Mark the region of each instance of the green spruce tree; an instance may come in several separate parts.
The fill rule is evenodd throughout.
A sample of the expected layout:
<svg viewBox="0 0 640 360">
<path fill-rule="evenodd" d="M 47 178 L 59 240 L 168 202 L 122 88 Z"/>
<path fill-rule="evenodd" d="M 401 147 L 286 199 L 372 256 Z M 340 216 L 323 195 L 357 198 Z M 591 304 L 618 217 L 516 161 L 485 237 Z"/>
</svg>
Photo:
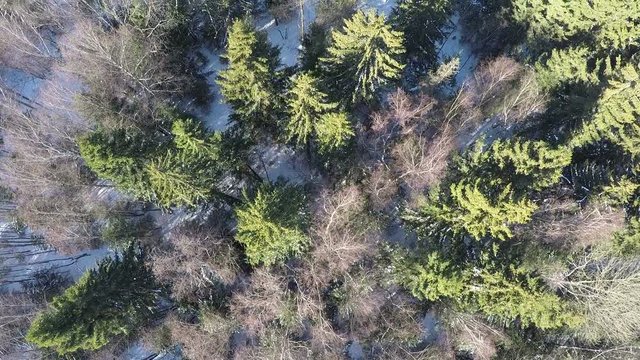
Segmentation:
<svg viewBox="0 0 640 360">
<path fill-rule="evenodd" d="M 38 315 L 32 323 L 25 339 L 41 348 L 50 349 L 62 355 L 84 350 L 96 350 L 106 345 L 116 336 L 129 334 L 148 319 L 156 302 L 157 289 L 151 269 L 145 264 L 145 255 L 133 243 L 121 254 L 101 261 L 96 268 L 88 271 L 76 284 L 69 288 L 61 295 L 54 298 L 48 309 Z"/>
<path fill-rule="evenodd" d="M 232 107 L 241 120 L 253 125 L 274 125 L 269 123 L 281 105 L 280 90 L 277 84 L 277 69 L 279 65 L 279 50 L 269 45 L 265 33 L 256 31 L 250 20 L 235 20 L 229 30 L 227 52 L 225 56 L 229 63 L 228 68 L 220 72 L 218 80 L 222 94 Z"/>
<path fill-rule="evenodd" d="M 320 152 L 325 153 L 339 149 L 344 147 L 347 143 L 355 134 L 347 114 L 343 112 L 332 112 L 322 115 L 315 128 L 317 140 Z"/>
<path fill-rule="evenodd" d="M 451 5 L 449 0 L 401 0 L 394 9 L 390 20 L 394 28 L 405 34 L 405 46 L 408 54 L 414 56 L 420 61 L 428 65 L 434 65 L 437 61 L 436 43 L 443 39 L 442 27 L 448 22 Z"/>
<path fill-rule="evenodd" d="M 326 82 L 339 99 L 350 98 L 353 102 L 372 99 L 380 88 L 385 86 L 390 82 L 399 79 L 404 66 L 400 61 L 404 54 L 403 39 L 403 33 L 392 30 L 390 25 L 386 23 L 384 16 L 371 12 L 358 11 L 351 19 L 345 20 L 343 31 L 333 30 L 332 35 L 332 42 L 327 51 L 328 55 L 320 60 L 326 74 Z"/>
<path fill-rule="evenodd" d="M 259 264 L 270 265 L 282 262 L 291 255 L 299 254 L 308 246 L 309 240 L 304 232 L 307 225 L 306 200 L 301 189 L 295 186 L 280 184 L 274 185 L 262 185 L 251 199 L 245 195 L 245 203 L 234 210 L 238 221 L 237 227 L 236 240 L 244 246 L 246 255 L 250 264 L 255 266 Z"/>
<path fill-rule="evenodd" d="M 319 89 L 317 81 L 314 77 L 307 73 L 301 73 L 293 79 L 292 86 L 289 96 L 289 120 L 285 129 L 288 142 L 293 139 L 298 146 L 303 146 L 308 144 L 309 139 L 313 132 L 322 115 L 336 110 L 339 104 L 331 103 L 327 100 L 328 96 Z"/>
<path fill-rule="evenodd" d="M 144 169 L 145 158 L 152 150 L 153 145 L 147 143 L 139 136 L 132 137 L 120 129 L 109 134 L 99 131 L 94 132 L 77 140 L 80 153 L 86 164 L 99 178 L 111 181 L 121 190 L 131 194 L 141 199 L 150 200 L 152 196 L 149 185 L 149 180 Z"/>
<path fill-rule="evenodd" d="M 509 271 L 514 274 L 508 279 L 503 272 L 484 269 L 479 272 L 478 281 L 471 291 L 477 306 L 485 315 L 508 322 L 519 320 L 522 327 L 535 326 L 541 329 L 556 329 L 565 326 L 578 326 L 582 320 L 580 316 L 570 309 L 567 303 L 562 301 L 558 296 L 551 292 L 545 290 L 539 278 L 531 276 L 519 268 L 513 268 Z"/>
<path fill-rule="evenodd" d="M 638 120 L 640 112 L 640 68 L 635 65 L 627 65 L 620 69 L 611 80 L 599 99 L 592 119 L 586 121 L 571 140 L 569 145 L 577 147 L 603 140 L 607 140 L 619 146 L 625 151 L 634 157 L 638 157 L 640 153 L 640 124 Z"/>
</svg>

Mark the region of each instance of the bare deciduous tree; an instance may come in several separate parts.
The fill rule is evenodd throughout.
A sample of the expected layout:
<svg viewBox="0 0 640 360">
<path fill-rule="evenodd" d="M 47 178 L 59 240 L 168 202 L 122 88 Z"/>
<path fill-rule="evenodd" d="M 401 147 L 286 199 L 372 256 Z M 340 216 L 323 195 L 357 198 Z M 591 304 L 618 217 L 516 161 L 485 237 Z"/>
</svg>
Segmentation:
<svg viewBox="0 0 640 360">
<path fill-rule="evenodd" d="M 456 140 L 454 135 L 447 126 L 443 131 L 429 138 L 426 135 L 416 134 L 407 135 L 393 147 L 392 152 L 394 160 L 392 163 L 392 167 L 398 179 L 403 181 L 412 191 L 422 191 L 427 187 L 431 187 L 437 184 L 441 180 L 444 175 L 448 165 L 448 161 L 452 153 L 456 148 Z"/>
<path fill-rule="evenodd" d="M 165 322 L 170 331 L 172 341 L 181 345 L 184 355 L 194 360 L 224 359 L 231 353 L 231 346 L 230 342 L 232 333 L 235 329 L 235 322 L 220 316 L 209 311 L 205 311 L 202 317 L 201 322 L 197 324 L 193 324 L 182 321 L 172 316 Z"/>
<path fill-rule="evenodd" d="M 25 346 L 28 346 L 24 336 L 32 320 L 35 316 L 38 310 L 37 305 L 25 295 L 21 294 L 2 294 L 0 297 L 0 356 L 10 358 L 12 354 L 16 355 L 19 352 L 24 351 Z"/>
<path fill-rule="evenodd" d="M 92 208 L 96 204 L 89 204 L 86 200 L 91 188 L 92 179 L 83 167 L 75 142 L 75 137 L 85 129 L 67 121 L 66 117 L 48 108 L 40 108 L 24 113 L 15 104 L 7 103 L 2 110 L 5 115 L 3 123 L 4 135 L 4 148 L 12 156 L 2 156 L 0 166 L 0 177 L 6 185 L 14 191 L 19 216 L 36 231 L 42 233 L 50 244 L 64 252 L 72 252 L 82 248 L 90 247 L 96 239 L 93 227 Z"/>
<path fill-rule="evenodd" d="M 332 280 L 345 274 L 357 262 L 373 254 L 378 235 L 372 224 L 368 224 L 365 217 L 361 216 L 364 209 L 364 204 L 362 194 L 358 188 L 352 185 L 334 192 L 323 192 L 316 203 L 314 221 L 311 230 L 311 251 L 305 262 L 302 280 L 310 288 L 325 289 Z"/>
<path fill-rule="evenodd" d="M 469 351 L 473 354 L 474 359 L 483 360 L 488 360 L 492 359 L 496 356 L 498 349 L 498 343 L 507 341 L 508 337 L 504 332 L 486 323 L 480 316 L 471 314 L 449 311 L 446 316 L 446 321 L 448 329 L 448 334 L 452 339 L 453 345 L 456 349 Z"/>
<path fill-rule="evenodd" d="M 367 150 L 372 158 L 378 160 L 385 160 L 389 147 L 397 140 L 399 136 L 417 132 L 423 132 L 427 126 L 432 124 L 425 118 L 436 105 L 436 101 L 432 98 L 425 94 L 420 94 L 412 96 L 398 88 L 395 92 L 389 95 L 387 106 L 383 110 L 376 112 L 371 115 L 371 125 L 367 132 L 362 133 L 359 140 L 360 146 Z"/>
<path fill-rule="evenodd" d="M 581 209 L 575 201 L 561 202 L 550 201 L 543 205 L 533 219 L 531 223 L 523 227 L 522 231 L 529 236 L 543 243 L 563 248 L 585 248 L 603 243 L 610 240 L 615 232 L 623 228 L 625 219 L 625 211 L 595 204 L 588 205 Z"/>
<path fill-rule="evenodd" d="M 169 234 L 168 239 L 170 248 L 165 250 L 157 250 L 153 255 L 154 271 L 159 280 L 171 284 L 173 295 L 180 300 L 197 302 L 199 297 L 205 289 L 215 286 L 218 281 L 227 284 L 233 283 L 240 272 L 240 258 L 230 236 L 221 225 L 212 224 L 203 226 L 191 225 L 187 224 Z"/>
<path fill-rule="evenodd" d="M 505 56 L 500 56 L 483 64 L 474 72 L 472 77 L 465 82 L 450 104 L 445 114 L 445 120 L 454 122 L 456 128 L 461 131 L 474 126 L 483 118 L 498 116 L 500 120 L 506 124 L 510 124 L 519 122 L 534 114 L 542 112 L 545 108 L 546 98 L 536 81 L 534 72 L 512 59 Z"/>
<path fill-rule="evenodd" d="M 302 319 L 296 305 L 294 295 L 288 288 L 288 279 L 274 270 L 259 268 L 253 272 L 246 288 L 233 294 L 230 306 L 231 313 L 249 332 L 261 335 L 265 334 L 270 325 L 279 324 L 288 329 L 294 329 L 302 326 Z"/>
<path fill-rule="evenodd" d="M 584 313 L 584 324 L 577 330 L 577 335 L 590 342 L 597 343 L 603 340 L 613 343 L 626 343 L 638 337 L 640 326 L 640 265 L 637 259 L 621 259 L 606 257 L 598 257 L 591 254 L 587 254 L 571 265 L 569 269 L 555 285 L 569 297 L 574 300 Z"/>
</svg>

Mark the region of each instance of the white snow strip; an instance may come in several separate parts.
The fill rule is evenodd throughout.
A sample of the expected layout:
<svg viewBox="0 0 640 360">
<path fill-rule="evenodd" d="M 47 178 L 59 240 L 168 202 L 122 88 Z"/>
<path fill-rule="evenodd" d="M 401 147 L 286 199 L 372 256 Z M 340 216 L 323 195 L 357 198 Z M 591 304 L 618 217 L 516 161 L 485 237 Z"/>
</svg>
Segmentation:
<svg viewBox="0 0 640 360">
<path fill-rule="evenodd" d="M 211 95 L 213 99 L 209 105 L 209 107 L 203 114 L 198 114 L 209 131 L 224 131 L 229 125 L 229 118 L 232 112 L 231 106 L 226 102 L 220 92 L 220 88 L 216 81 L 220 71 L 224 70 L 226 66 L 221 61 L 219 51 L 213 51 L 207 48 L 203 48 L 199 51 L 207 59 L 207 63 L 202 72 L 206 75 L 208 84 L 210 88 Z"/>
<path fill-rule="evenodd" d="M 462 41 L 461 37 L 460 20 L 460 16 L 456 13 L 450 18 L 451 29 L 447 37 L 442 44 L 437 44 L 440 48 L 438 54 L 438 59 L 441 63 L 450 58 L 456 57 L 460 57 L 460 68 L 455 78 L 455 88 L 450 91 L 455 92 L 473 72 L 478 62 L 477 58 L 473 53 L 470 45 Z"/>
<path fill-rule="evenodd" d="M 396 4 L 396 0 L 361 0 L 358 8 L 361 9 L 366 10 L 370 9 L 375 10 L 380 14 L 386 15 L 384 16 L 388 18 Z"/>
<path fill-rule="evenodd" d="M 304 32 L 302 26 L 306 30 L 315 18 L 315 0 L 304 0 L 302 12 L 298 7 L 292 11 L 289 18 L 285 19 L 275 19 L 271 14 L 266 13 L 256 18 L 256 28 L 267 33 L 268 40 L 271 44 L 279 47 L 280 51 L 281 61 L 284 66 L 293 66 L 297 64 L 301 41 Z"/>
</svg>

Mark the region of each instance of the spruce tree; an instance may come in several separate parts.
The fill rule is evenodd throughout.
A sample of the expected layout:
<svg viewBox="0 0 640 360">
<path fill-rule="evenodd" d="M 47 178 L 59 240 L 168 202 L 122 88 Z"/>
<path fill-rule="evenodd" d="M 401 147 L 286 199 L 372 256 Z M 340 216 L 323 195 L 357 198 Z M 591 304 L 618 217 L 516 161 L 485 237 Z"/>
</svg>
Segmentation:
<svg viewBox="0 0 640 360">
<path fill-rule="evenodd" d="M 562 173 L 563 169 L 571 163 L 572 153 L 570 149 L 566 147 L 551 148 L 545 141 L 524 141 L 517 139 L 509 141 L 497 141 L 492 144 L 490 154 L 492 162 L 496 163 L 498 168 L 502 170 L 513 170 L 516 175 L 523 175 L 527 177 L 525 186 L 530 186 L 535 190 L 541 190 L 553 185 L 558 182 Z"/>
<path fill-rule="evenodd" d="M 443 204 L 442 211 L 439 217 L 454 228 L 456 232 L 465 231 L 476 239 L 489 235 L 502 240 L 512 237 L 510 225 L 515 224 L 522 224 L 529 221 L 536 206 L 530 201 L 526 199 L 515 199 L 510 185 L 505 186 L 502 190 L 495 194 L 486 194 L 481 191 L 479 184 L 481 180 L 477 180 L 473 185 L 463 181 L 452 184 L 450 188 L 451 204 Z"/>
<path fill-rule="evenodd" d="M 328 96 L 318 88 L 318 84 L 315 78 L 307 73 L 301 73 L 293 79 L 292 86 L 289 96 L 289 120 L 285 129 L 288 141 L 295 140 L 298 146 L 303 146 L 307 144 L 312 133 L 316 125 L 323 114 L 333 111 L 337 108 L 338 104 L 328 102 Z"/>
<path fill-rule="evenodd" d="M 563 83 L 573 83 L 580 81 L 595 85 L 603 75 L 607 76 L 615 68 L 625 64 L 635 52 L 635 45 L 640 35 L 640 29 L 637 25 L 640 20 L 640 3 L 636 1 L 618 0 L 604 0 L 600 1 L 578 0 L 574 1 L 556 0 L 514 0 L 513 5 L 513 19 L 528 28 L 529 47 L 534 57 L 540 57 L 537 66 L 542 84 L 548 88 L 557 88 Z"/>
<path fill-rule="evenodd" d="M 478 307 L 485 315 L 508 322 L 519 320 L 522 327 L 535 326 L 541 329 L 554 329 L 566 326 L 578 326 L 582 320 L 580 316 L 576 314 L 556 295 L 544 289 L 539 278 L 530 276 L 521 269 L 513 267 L 510 271 L 514 273 L 508 279 L 503 272 L 484 269 L 479 272 L 478 282 L 471 291 Z"/>
<path fill-rule="evenodd" d="M 249 263 L 254 266 L 259 264 L 270 265 L 282 262 L 289 256 L 299 254 L 308 246 L 309 239 L 304 233 L 307 223 L 306 200 L 301 190 L 295 186 L 281 184 L 263 185 L 257 191 L 254 197 L 250 198 L 245 194 L 245 203 L 234 210 L 238 221 L 235 239 L 244 246 L 246 255 Z"/>
<path fill-rule="evenodd" d="M 415 56 L 422 62 L 428 65 L 434 65 L 437 61 L 436 43 L 443 38 L 441 29 L 448 21 L 451 4 L 449 0 L 400 0 L 394 9 L 390 20 L 394 27 L 405 34 L 405 46 L 408 54 Z"/>
<path fill-rule="evenodd" d="M 168 208 L 172 206 L 194 206 L 201 202 L 205 202 L 211 198 L 211 191 L 213 187 L 212 179 L 209 179 L 203 169 L 193 168 L 189 167 L 187 163 L 183 162 L 178 153 L 168 152 L 163 156 L 158 156 L 147 163 L 145 170 L 149 179 L 150 186 L 157 204 L 163 207 Z"/>
<path fill-rule="evenodd" d="M 116 336 L 130 334 L 150 316 L 155 305 L 157 289 L 151 269 L 145 265 L 145 254 L 132 244 L 122 254 L 102 260 L 97 267 L 85 273 L 80 280 L 61 295 L 54 298 L 49 307 L 34 319 L 25 339 L 41 348 L 51 349 L 59 354 L 68 354 L 83 350 L 96 350 L 106 345 Z"/>
<path fill-rule="evenodd" d="M 640 113 L 640 69 L 633 65 L 627 65 L 619 70 L 611 80 L 599 99 L 592 119 L 586 121 L 571 140 L 570 145 L 577 147 L 603 140 L 607 140 L 619 146 L 625 151 L 634 157 L 640 156 L 640 125 L 637 120 Z"/>
<path fill-rule="evenodd" d="M 178 119 L 173 124 L 172 129 L 173 141 L 172 145 L 164 154 L 155 156 L 147 162 L 145 168 L 154 197 L 157 203 L 162 207 L 179 206 L 192 206 L 209 201 L 216 195 L 220 195 L 227 199 L 225 195 L 217 189 L 217 184 L 225 170 L 225 164 L 221 157 L 223 143 L 221 135 L 217 133 L 207 134 L 200 123 L 190 119 Z"/>
<path fill-rule="evenodd" d="M 348 117 L 346 113 L 342 112 L 332 112 L 324 114 L 316 125 L 316 130 L 317 140 L 320 152 L 325 153 L 339 149 L 345 146 L 348 140 L 355 135 Z"/>
<path fill-rule="evenodd" d="M 418 257 L 412 256 L 405 252 L 401 252 L 399 256 L 395 257 L 393 263 L 394 273 L 400 284 L 406 288 L 416 297 L 422 300 L 435 301 L 445 298 L 450 298 L 456 300 L 461 300 L 468 290 L 467 288 L 470 277 L 469 271 L 462 270 L 451 261 L 445 258 L 435 251 Z"/>
<path fill-rule="evenodd" d="M 327 84 L 332 87 L 332 92 L 341 98 L 351 98 L 352 102 L 372 99 L 378 90 L 392 81 L 399 79 L 404 66 L 400 61 L 405 52 L 403 46 L 403 33 L 392 30 L 390 25 L 385 22 L 384 16 L 371 12 L 358 11 L 352 18 L 345 20 L 343 31 L 333 30 L 331 46 L 327 49 L 328 55 L 320 60 L 326 75 Z"/>
<path fill-rule="evenodd" d="M 280 105 L 280 91 L 277 84 L 276 70 L 279 65 L 279 50 L 269 45 L 265 34 L 255 30 L 252 24 L 247 20 L 235 20 L 229 30 L 227 52 L 225 56 L 229 63 L 228 68 L 220 72 L 218 80 L 222 94 L 232 106 L 235 113 L 244 121 L 257 125 L 265 125 L 264 122 L 272 117 Z"/>
<path fill-rule="evenodd" d="M 149 154 L 151 145 L 138 136 L 131 137 L 123 131 L 118 130 L 108 134 L 101 131 L 94 132 L 89 135 L 78 140 L 78 146 L 82 157 L 87 165 L 99 178 L 111 181 L 120 189 L 142 199 L 147 200 L 151 199 L 152 195 L 149 188 L 149 181 L 144 168 L 145 157 Z"/>
</svg>

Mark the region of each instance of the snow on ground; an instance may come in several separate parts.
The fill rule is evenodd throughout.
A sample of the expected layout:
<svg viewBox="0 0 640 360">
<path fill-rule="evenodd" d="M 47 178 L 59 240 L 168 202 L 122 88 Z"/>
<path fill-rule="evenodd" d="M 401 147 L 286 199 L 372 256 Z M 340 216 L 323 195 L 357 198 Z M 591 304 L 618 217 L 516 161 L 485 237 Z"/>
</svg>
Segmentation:
<svg viewBox="0 0 640 360">
<path fill-rule="evenodd" d="M 213 51 L 207 48 L 202 48 L 199 52 L 206 58 L 206 64 L 201 72 L 206 76 L 210 91 L 213 98 L 206 111 L 198 115 L 210 131 L 224 131 L 229 125 L 229 118 L 232 112 L 231 106 L 225 102 L 216 80 L 220 71 L 226 67 L 220 60 L 221 51 Z"/>
<path fill-rule="evenodd" d="M 113 254 L 113 251 L 105 247 L 93 250 L 87 250 L 71 256 L 60 255 L 55 251 L 49 250 L 42 246 L 36 244 L 28 246 L 20 247 L 19 250 L 21 254 L 5 259 L 2 265 L 8 268 L 9 272 L 0 279 L 0 283 L 4 281 L 13 281 L 30 279 L 35 272 L 50 268 L 56 268 L 58 272 L 68 275 L 74 281 L 79 279 L 86 270 L 95 266 L 97 262 L 105 257 Z M 0 222 L 0 236 L 6 244 L 10 244 L 12 238 L 28 238 L 31 234 L 27 230 L 24 235 L 17 234 L 7 222 Z M 12 283 L 5 285 L 0 285 L 0 290 L 18 291 L 22 288 L 19 283 Z M 12 250 L 10 246 L 4 249 Z M 0 249 L 4 245 L 0 242 Z"/>
<path fill-rule="evenodd" d="M 310 181 L 315 177 L 314 173 L 303 154 L 296 153 L 291 147 L 278 144 L 270 144 L 256 150 L 258 163 L 253 167 L 259 174 L 269 181 L 274 182 L 279 178 L 283 178 L 292 183 L 297 184 L 301 184 Z"/>
<path fill-rule="evenodd" d="M 440 327 L 438 318 L 434 311 L 430 311 L 425 314 L 421 324 L 422 325 L 423 337 L 424 342 L 429 345 L 435 343 L 439 339 L 442 334 Z"/>
<path fill-rule="evenodd" d="M 439 44 L 438 59 L 441 63 L 449 58 L 460 57 L 460 68 L 455 78 L 455 88 L 451 89 L 452 92 L 459 88 L 463 83 L 473 72 L 478 62 L 477 58 L 473 53 L 471 46 L 467 43 L 462 41 L 460 21 L 460 16 L 456 13 L 450 19 L 451 29 L 443 44 Z"/>
<path fill-rule="evenodd" d="M 7 88 L 23 98 L 18 100 L 29 101 L 35 100 L 38 95 L 40 87 L 44 81 L 22 71 L 14 69 L 0 68 L 0 84 L 6 86 Z M 4 95 L 0 90 L 0 96 Z"/>
<path fill-rule="evenodd" d="M 358 8 L 364 10 L 368 9 L 372 9 L 376 10 L 380 14 L 384 14 L 387 18 L 391 13 L 396 4 L 396 0 L 360 0 Z"/>
<path fill-rule="evenodd" d="M 293 11 L 288 19 L 280 19 L 276 20 L 272 15 L 266 12 L 256 18 L 256 28 L 266 32 L 270 43 L 280 48 L 281 63 L 285 66 L 293 66 L 297 64 L 301 41 L 304 32 L 302 28 L 304 26 L 305 31 L 315 18 L 315 0 L 305 0 L 303 4 L 303 8 L 302 15 L 299 7 Z"/>
</svg>

